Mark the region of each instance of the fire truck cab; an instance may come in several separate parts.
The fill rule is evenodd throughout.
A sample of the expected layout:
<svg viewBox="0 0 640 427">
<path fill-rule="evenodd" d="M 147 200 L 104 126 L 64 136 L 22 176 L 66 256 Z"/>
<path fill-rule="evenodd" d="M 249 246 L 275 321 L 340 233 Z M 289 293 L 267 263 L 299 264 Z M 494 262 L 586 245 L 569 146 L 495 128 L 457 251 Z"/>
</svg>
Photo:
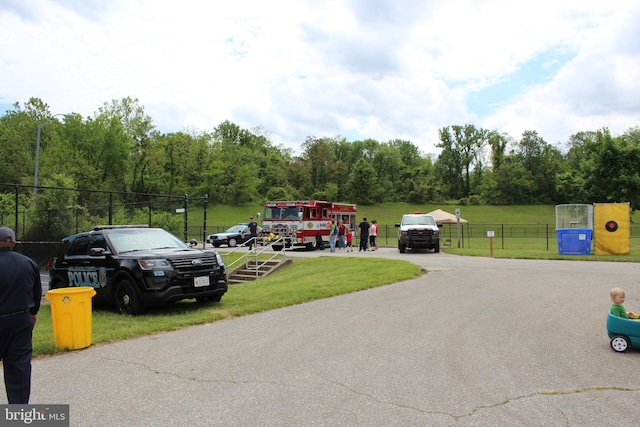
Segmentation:
<svg viewBox="0 0 640 427">
<path fill-rule="evenodd" d="M 263 232 L 283 239 L 282 244 L 274 244 L 274 250 L 278 251 L 285 247 L 304 247 L 311 251 L 318 247 L 317 241 L 321 239 L 326 245 L 329 241 L 331 221 L 335 219 L 336 225 L 341 219 L 347 228 L 347 232 L 352 232 L 356 226 L 356 205 L 313 200 L 301 201 L 277 201 L 269 202 L 265 205 L 262 220 Z"/>
</svg>

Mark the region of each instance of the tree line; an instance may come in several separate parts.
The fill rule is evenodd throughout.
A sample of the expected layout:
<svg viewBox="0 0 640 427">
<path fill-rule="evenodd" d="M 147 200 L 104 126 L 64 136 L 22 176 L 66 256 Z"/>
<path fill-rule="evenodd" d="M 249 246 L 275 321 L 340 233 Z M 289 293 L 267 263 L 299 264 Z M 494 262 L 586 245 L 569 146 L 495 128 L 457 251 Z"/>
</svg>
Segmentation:
<svg viewBox="0 0 640 427">
<path fill-rule="evenodd" d="M 209 131 L 191 129 L 173 133 L 160 133 L 137 99 L 126 98 L 105 103 L 90 117 L 52 115 L 48 105 L 38 98 L 32 98 L 22 105 L 17 103 L 0 118 L 0 148 L 4 162 L 0 172 L 0 183 L 31 185 L 34 175 L 37 130 L 40 126 L 39 185 L 55 187 L 95 189 L 132 193 L 208 195 L 209 203 L 234 205 L 271 200 L 296 199 L 321 199 L 370 205 L 387 202 L 481 204 L 546 204 L 612 202 L 630 202 L 633 211 L 640 206 L 640 127 L 632 128 L 621 135 L 613 136 L 607 128 L 583 131 L 571 136 L 562 146 L 551 145 L 533 130 L 525 130 L 519 139 L 469 124 L 447 126 L 439 130 L 438 155 L 422 153 L 411 141 L 398 139 L 382 142 L 371 139 L 349 141 L 341 137 L 307 136 L 298 154 L 271 142 L 267 131 L 261 128 L 245 129 L 229 121 L 222 122 Z M 83 204 L 85 200 L 65 200 L 71 204 Z"/>
</svg>

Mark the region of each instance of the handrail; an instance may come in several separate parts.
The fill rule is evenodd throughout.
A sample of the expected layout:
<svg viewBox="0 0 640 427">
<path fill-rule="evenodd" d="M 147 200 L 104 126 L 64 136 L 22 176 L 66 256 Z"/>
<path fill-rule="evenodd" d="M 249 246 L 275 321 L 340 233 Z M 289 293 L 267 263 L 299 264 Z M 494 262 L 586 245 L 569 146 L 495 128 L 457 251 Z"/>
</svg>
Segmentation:
<svg viewBox="0 0 640 427">
<path fill-rule="evenodd" d="M 256 278 L 258 278 L 260 269 L 270 261 L 277 258 L 277 257 L 282 256 L 282 261 L 286 260 L 286 253 L 285 248 L 284 239 L 280 237 L 266 245 L 267 246 L 263 245 L 259 251 L 257 241 L 262 238 L 255 237 L 246 242 L 246 243 L 250 243 L 254 238 L 256 242 L 252 247 L 256 248 L 247 253 L 245 260 L 245 268 L 250 269 L 255 268 Z M 273 247 L 278 242 L 282 245 L 282 249 L 276 252 L 265 260 L 259 263 L 259 256 L 269 249 Z M 249 256 L 254 257 L 254 265 L 252 266 L 249 265 Z"/>
<path fill-rule="evenodd" d="M 260 268 L 270 261 L 282 255 L 284 261 L 286 257 L 284 238 L 277 238 L 276 240 L 272 241 L 265 245 L 263 244 L 262 249 L 258 251 L 258 241 L 266 242 L 265 240 L 259 237 L 254 237 L 240 245 L 223 255 L 226 257 L 225 263 L 227 275 L 233 270 L 231 267 L 244 261 L 246 269 L 255 269 L 256 273 L 256 277 L 258 277 Z M 244 247 L 248 246 L 251 243 L 253 243 L 253 248 L 243 256 L 228 264 L 229 255 Z M 282 244 L 282 249 L 276 252 L 267 259 L 259 264 L 258 261 L 259 256 L 278 243 Z M 249 257 L 255 257 L 255 261 L 253 266 L 249 266 Z"/>
</svg>

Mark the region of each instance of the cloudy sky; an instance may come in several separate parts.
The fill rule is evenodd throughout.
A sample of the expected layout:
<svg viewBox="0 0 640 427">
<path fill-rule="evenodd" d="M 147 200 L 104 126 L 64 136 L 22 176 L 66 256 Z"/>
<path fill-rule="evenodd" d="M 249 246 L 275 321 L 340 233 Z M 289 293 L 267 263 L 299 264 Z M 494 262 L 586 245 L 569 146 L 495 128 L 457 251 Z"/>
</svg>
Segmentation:
<svg viewBox="0 0 640 427">
<path fill-rule="evenodd" d="M 637 0 L 536 0 L 246 0 L 224 1 L 190 0 L 0 0 L 0 114 L 34 96 L 49 104 L 52 114 L 74 112 L 91 117 L 103 103 L 127 97 L 137 98 L 160 132 L 170 133 L 188 129 L 207 132 L 226 119 L 248 129 L 263 127 L 274 144 L 298 150 L 307 136 L 343 137 L 350 141 L 369 138 L 384 142 L 397 138 L 410 140 L 425 152 L 437 154 L 438 129 L 445 126 L 470 124 L 507 133 L 518 140 L 524 130 L 535 130 L 549 143 L 562 145 L 576 132 L 607 127 L 616 135 L 640 124 L 640 5 Z"/>
</svg>

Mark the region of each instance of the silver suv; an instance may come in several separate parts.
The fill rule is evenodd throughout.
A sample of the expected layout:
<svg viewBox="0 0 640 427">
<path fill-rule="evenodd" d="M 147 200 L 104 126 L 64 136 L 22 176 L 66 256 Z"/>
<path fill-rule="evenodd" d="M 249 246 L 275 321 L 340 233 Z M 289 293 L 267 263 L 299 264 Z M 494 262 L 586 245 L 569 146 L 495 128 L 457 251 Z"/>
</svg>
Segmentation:
<svg viewBox="0 0 640 427">
<path fill-rule="evenodd" d="M 439 224 L 437 224 L 433 216 L 416 212 L 417 213 L 403 215 L 401 222 L 394 225 L 398 228 L 398 249 L 400 253 L 405 253 L 407 247 L 413 250 L 421 248 L 428 249 L 433 249 L 434 252 L 440 252 L 440 235 Z"/>
</svg>

